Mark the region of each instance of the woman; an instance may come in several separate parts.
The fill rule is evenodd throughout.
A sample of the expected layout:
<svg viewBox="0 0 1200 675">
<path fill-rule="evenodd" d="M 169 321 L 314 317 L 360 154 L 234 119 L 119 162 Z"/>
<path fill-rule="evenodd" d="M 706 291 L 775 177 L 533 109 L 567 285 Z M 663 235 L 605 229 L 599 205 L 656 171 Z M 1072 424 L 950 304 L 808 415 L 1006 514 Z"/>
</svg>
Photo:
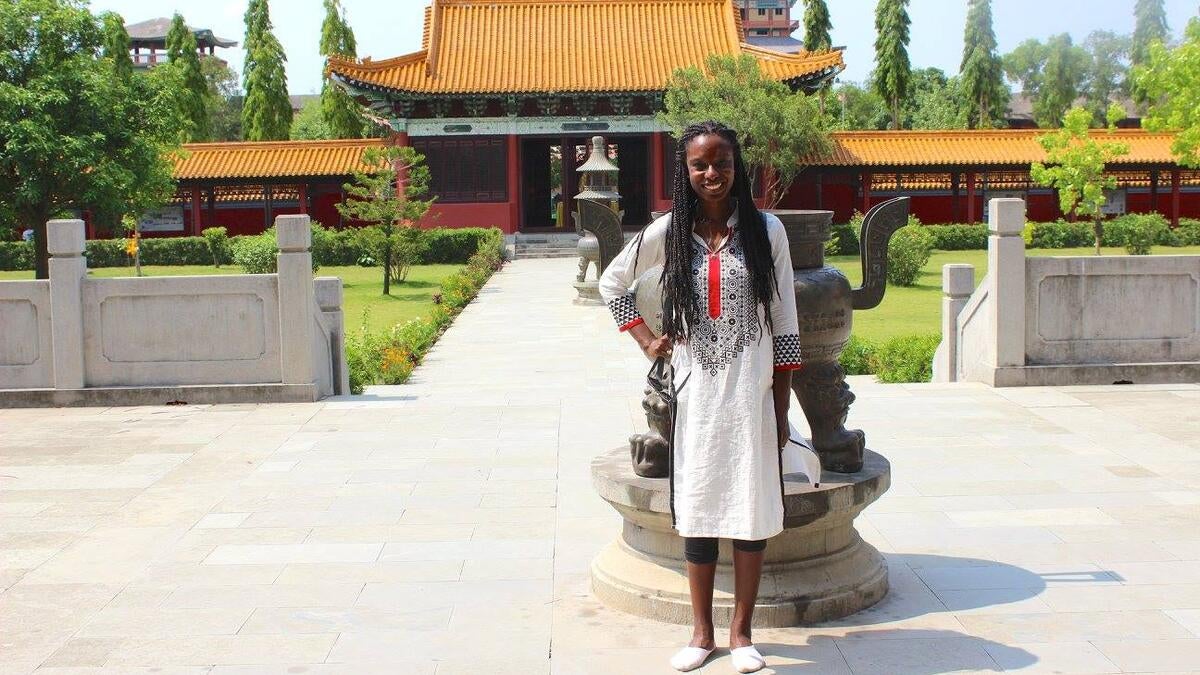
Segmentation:
<svg viewBox="0 0 1200 675">
<path fill-rule="evenodd" d="M 686 671 L 700 667 L 715 649 L 712 603 L 718 537 L 734 540 L 735 604 L 729 638 L 734 667 L 741 673 L 755 672 L 766 665 L 751 641 L 751 624 L 761 573 L 765 540 L 783 531 L 782 479 L 779 453 L 787 439 L 791 373 L 801 365 L 792 271 L 786 234 L 779 219 L 756 208 L 735 132 L 715 121 L 688 126 L 678 141 L 672 212 L 654 221 L 617 256 L 601 277 L 600 292 L 621 329 L 633 336 L 649 359 L 670 358 L 676 374 L 678 408 L 674 434 L 671 502 L 674 527 L 684 539 L 694 625 L 692 641 L 670 660 L 675 669 Z M 629 288 L 640 275 L 654 266 L 663 265 L 663 336 L 655 336 L 638 314 Z"/>
</svg>

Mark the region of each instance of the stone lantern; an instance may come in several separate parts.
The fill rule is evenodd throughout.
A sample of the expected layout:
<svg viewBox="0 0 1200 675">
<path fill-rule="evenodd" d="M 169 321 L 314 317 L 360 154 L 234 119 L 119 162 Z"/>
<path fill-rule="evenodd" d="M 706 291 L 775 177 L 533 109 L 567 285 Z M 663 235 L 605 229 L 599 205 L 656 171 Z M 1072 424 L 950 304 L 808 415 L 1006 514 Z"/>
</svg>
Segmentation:
<svg viewBox="0 0 1200 675">
<path fill-rule="evenodd" d="M 576 210 L 574 214 L 576 229 L 580 236 L 578 251 L 580 257 L 579 270 L 574 285 L 578 293 L 577 303 L 599 304 L 598 280 L 604 269 L 620 250 L 624 242 L 621 227 L 622 212 L 618 210 L 620 195 L 618 191 L 618 168 L 607 156 L 607 144 L 603 136 L 593 136 L 591 143 L 591 151 L 586 161 L 578 169 L 582 190 L 575 198 Z M 587 280 L 587 270 L 593 263 L 596 269 L 596 279 Z"/>
</svg>

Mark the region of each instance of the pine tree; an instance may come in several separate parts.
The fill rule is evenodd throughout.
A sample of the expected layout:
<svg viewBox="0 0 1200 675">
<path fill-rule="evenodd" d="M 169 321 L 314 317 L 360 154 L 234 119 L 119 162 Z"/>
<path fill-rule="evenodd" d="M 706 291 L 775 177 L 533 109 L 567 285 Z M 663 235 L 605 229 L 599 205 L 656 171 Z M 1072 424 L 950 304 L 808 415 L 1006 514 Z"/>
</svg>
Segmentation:
<svg viewBox="0 0 1200 675">
<path fill-rule="evenodd" d="M 969 4 L 964 35 L 964 47 L 960 70 L 961 85 L 965 96 L 972 106 L 968 117 L 971 127 L 990 128 L 996 119 L 1002 115 L 1007 104 L 1008 90 L 1004 82 L 1003 69 L 993 28 L 991 0 L 969 0 Z"/>
<path fill-rule="evenodd" d="M 804 0 L 804 48 L 809 52 L 830 49 L 832 45 L 831 32 L 832 25 L 828 9 L 825 0 Z"/>
<path fill-rule="evenodd" d="M 1133 65 L 1140 65 L 1146 61 L 1148 56 L 1149 45 L 1155 41 L 1166 42 L 1169 32 L 1164 5 L 1164 0 L 1137 0 L 1135 7 L 1135 28 L 1132 39 L 1131 61 Z"/>
<path fill-rule="evenodd" d="M 876 8 L 875 25 L 877 34 L 875 44 L 876 66 L 873 78 L 873 86 L 877 93 L 888 102 L 892 115 L 892 129 L 900 129 L 901 102 L 907 93 L 911 72 L 907 48 L 910 38 L 909 27 L 911 22 L 906 10 L 908 0 L 879 0 Z"/>
<path fill-rule="evenodd" d="M 362 136 L 364 128 L 363 120 L 358 105 L 345 90 L 326 78 L 323 84 L 320 102 L 320 109 L 326 125 L 334 138 L 357 138 Z M 345 18 L 344 11 L 340 6 L 340 0 L 324 0 L 326 15 L 322 26 L 319 52 L 323 57 L 338 56 L 352 58 L 356 58 L 356 42 L 353 32 Z"/>
<path fill-rule="evenodd" d="M 181 15 L 176 13 L 173 17 L 166 39 L 166 44 L 170 67 L 176 71 L 174 98 L 179 115 L 189 125 L 184 140 L 193 141 L 208 139 L 209 131 L 209 114 L 207 106 L 208 85 L 202 71 L 195 36 L 191 29 L 187 27 Z"/>
<path fill-rule="evenodd" d="M 124 26 L 124 19 L 120 14 L 113 12 L 107 12 L 102 15 L 103 25 L 103 55 L 112 60 L 113 75 L 122 80 L 127 80 L 133 75 L 133 65 L 130 53 L 130 38 Z"/>
<path fill-rule="evenodd" d="M 286 57 L 280 44 L 273 34 L 267 0 L 250 0 L 245 16 L 246 33 L 244 43 L 246 54 L 244 73 L 245 100 L 242 111 L 244 139 L 250 141 L 273 140 L 286 140 L 290 133 L 292 110 L 287 91 L 286 72 L 284 66 Z"/>
</svg>

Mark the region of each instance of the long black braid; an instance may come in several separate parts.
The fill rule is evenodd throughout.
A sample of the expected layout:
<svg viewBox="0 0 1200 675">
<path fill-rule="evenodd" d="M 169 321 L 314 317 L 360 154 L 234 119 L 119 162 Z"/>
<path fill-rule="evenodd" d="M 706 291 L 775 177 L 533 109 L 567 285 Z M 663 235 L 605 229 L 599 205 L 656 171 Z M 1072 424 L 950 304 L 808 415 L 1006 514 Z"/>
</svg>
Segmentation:
<svg viewBox="0 0 1200 675">
<path fill-rule="evenodd" d="M 686 339 L 688 326 L 694 325 L 701 312 L 693 287 L 692 267 L 694 250 L 693 223 L 699 199 L 689 183 L 686 153 L 688 145 L 699 136 L 711 134 L 724 138 L 733 148 L 735 175 L 731 195 L 736 201 L 739 234 L 741 239 L 756 301 L 763 306 L 768 328 L 772 325 L 770 308 L 775 288 L 773 258 L 764 218 L 753 202 L 752 188 L 736 134 L 732 129 L 718 122 L 708 121 L 687 126 L 678 141 L 676 151 L 676 169 L 673 184 L 673 205 L 665 245 L 665 261 L 662 281 L 664 310 L 662 331 L 674 341 Z"/>
</svg>

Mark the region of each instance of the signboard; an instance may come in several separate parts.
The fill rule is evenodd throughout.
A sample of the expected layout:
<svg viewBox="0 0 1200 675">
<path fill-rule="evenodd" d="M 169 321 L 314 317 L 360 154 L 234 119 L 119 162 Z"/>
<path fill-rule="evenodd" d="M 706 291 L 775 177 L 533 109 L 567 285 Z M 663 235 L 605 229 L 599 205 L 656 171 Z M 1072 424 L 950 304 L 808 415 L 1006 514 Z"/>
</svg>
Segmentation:
<svg viewBox="0 0 1200 675">
<path fill-rule="evenodd" d="M 1118 188 L 1111 190 L 1105 190 L 1105 202 L 1101 209 L 1103 215 L 1122 215 L 1126 213 L 1126 188 Z"/>
<path fill-rule="evenodd" d="M 183 207 L 166 207 L 145 212 L 139 218 L 139 228 L 141 232 L 184 232 L 184 220 Z"/>
</svg>

